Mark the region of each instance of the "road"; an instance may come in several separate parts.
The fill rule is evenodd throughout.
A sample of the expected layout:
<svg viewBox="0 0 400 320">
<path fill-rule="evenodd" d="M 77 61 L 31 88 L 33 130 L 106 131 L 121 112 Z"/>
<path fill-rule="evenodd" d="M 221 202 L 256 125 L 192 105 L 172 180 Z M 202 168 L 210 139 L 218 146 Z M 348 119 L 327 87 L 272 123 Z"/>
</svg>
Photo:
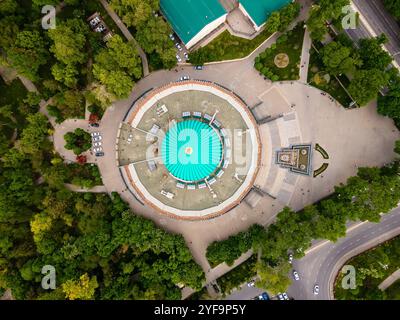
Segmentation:
<svg viewBox="0 0 400 320">
<path fill-rule="evenodd" d="M 291 286 L 287 292 L 290 298 L 297 300 L 328 300 L 333 299 L 333 287 L 334 281 L 341 268 L 350 258 L 400 234 L 400 206 L 388 214 L 383 216 L 380 223 L 377 224 L 368 222 L 360 224 L 358 227 L 352 226 L 346 237 L 339 239 L 336 243 L 328 242 L 318 242 L 309 252 L 306 256 L 299 260 L 293 260 L 293 269 L 299 273 L 300 277 L 299 281 L 293 281 Z M 232 300 L 250 300 L 262 291 L 257 288 L 250 288 L 244 285 L 239 289 L 225 299 Z M 317 296 L 313 294 L 313 289 L 315 284 L 319 284 L 320 292 Z"/>
<path fill-rule="evenodd" d="M 299 272 L 301 279 L 294 282 L 288 291 L 289 296 L 301 300 L 327 300 L 333 298 L 333 287 L 334 281 L 343 264 L 352 257 L 400 234 L 400 206 L 388 214 L 383 216 L 380 223 L 365 223 L 349 232 L 346 237 L 342 238 L 335 243 L 330 242 L 312 251 L 303 258 L 293 262 L 293 267 Z M 316 283 L 320 286 L 320 292 L 317 296 L 313 294 L 313 288 Z"/>
<path fill-rule="evenodd" d="M 354 6 L 360 14 L 360 24 L 358 28 L 354 30 L 346 30 L 347 34 L 354 40 L 358 40 L 361 38 L 376 36 L 385 33 L 390 41 L 385 46 L 396 62 L 398 67 L 400 64 L 400 41 L 400 27 L 396 21 L 385 9 L 381 0 L 352 0 Z"/>
</svg>

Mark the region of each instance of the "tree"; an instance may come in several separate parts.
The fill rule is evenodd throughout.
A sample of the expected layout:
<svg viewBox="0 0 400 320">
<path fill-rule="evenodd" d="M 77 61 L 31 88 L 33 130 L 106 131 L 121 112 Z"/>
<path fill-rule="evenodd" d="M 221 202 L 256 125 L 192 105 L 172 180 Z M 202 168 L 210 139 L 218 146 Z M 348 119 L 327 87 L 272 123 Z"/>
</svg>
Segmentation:
<svg viewBox="0 0 400 320">
<path fill-rule="evenodd" d="M 1 48 L 6 51 L 10 48 L 11 48 L 15 41 L 17 35 L 19 31 L 19 28 L 16 20 L 15 17 L 11 16 L 7 16 L 0 20 L 0 30 L 3 30 L 0 34 L 0 48 Z"/>
<path fill-rule="evenodd" d="M 378 96 L 378 113 L 382 115 L 391 117 L 398 124 L 400 117 L 400 77 L 399 73 L 395 71 L 391 78 L 389 82 L 388 88 L 388 92 L 383 96 L 383 95 Z M 393 68 L 392 70 L 397 70 Z"/>
<path fill-rule="evenodd" d="M 48 147 L 49 143 L 47 139 L 48 133 L 48 123 L 47 119 L 44 115 L 40 113 L 36 113 L 27 116 L 28 126 L 21 132 L 20 146 L 21 150 L 25 153 L 33 155 Z"/>
<path fill-rule="evenodd" d="M 159 0 L 150 0 L 146 1 L 138 0 L 111 0 L 111 7 L 116 11 L 118 15 L 122 16 L 123 22 L 128 26 L 139 27 L 147 21 L 153 16 L 153 12 L 157 12 L 159 9 Z"/>
<path fill-rule="evenodd" d="M 137 40 L 146 53 L 150 54 L 155 53 L 160 57 L 163 67 L 169 69 L 176 65 L 176 57 L 175 59 L 176 52 L 174 48 L 173 43 L 169 38 L 169 35 L 172 31 L 169 25 L 160 17 L 151 17 L 139 28 L 136 36 Z"/>
<path fill-rule="evenodd" d="M 325 22 L 337 19 L 342 15 L 342 8 L 350 4 L 350 0 L 334 0 L 336 1 L 328 0 L 320 0 L 316 5 L 312 6 L 309 17 L 306 23 L 308 28 L 310 32 L 310 35 L 313 40 L 317 40 L 321 41 L 328 30 Z"/>
<path fill-rule="evenodd" d="M 341 74 L 355 71 L 356 67 L 360 67 L 362 63 L 361 59 L 356 55 L 352 55 L 352 49 L 344 46 L 342 44 L 333 41 L 325 46 L 320 52 L 321 53 L 323 62 L 328 72 L 333 75 L 337 75 Z"/>
<path fill-rule="evenodd" d="M 18 5 L 16 1 L 14 0 L 2 0 L 0 3 L 0 15 L 10 15 L 16 11 L 18 7 Z"/>
<path fill-rule="evenodd" d="M 119 98 L 123 98 L 128 96 L 134 84 L 134 79 L 139 79 L 142 73 L 140 59 L 137 50 L 132 43 L 124 43 L 118 35 L 114 35 L 112 39 L 109 40 L 107 49 L 102 49 L 95 58 L 95 63 L 93 66 L 93 73 L 96 79 L 106 86 L 108 90 Z"/>
<path fill-rule="evenodd" d="M 393 13 L 393 16 L 399 20 L 400 20 L 400 1 L 396 0 L 384 0 L 383 2 L 385 6 L 392 15 Z"/>
<path fill-rule="evenodd" d="M 351 95 L 361 107 L 369 103 L 371 100 L 376 99 L 379 91 L 381 89 L 388 83 L 388 75 L 384 71 L 376 69 L 371 69 L 369 70 L 360 70 L 356 72 L 354 78 L 349 85 L 348 90 Z"/>
<path fill-rule="evenodd" d="M 273 33 L 278 31 L 281 25 L 280 14 L 278 11 L 274 11 L 270 16 L 267 21 L 265 27 L 265 28 L 269 33 Z"/>
<path fill-rule="evenodd" d="M 65 149 L 69 150 L 73 150 L 73 152 L 77 155 L 79 155 L 84 152 L 91 148 L 91 137 L 89 133 L 80 128 L 76 128 L 74 132 L 69 132 L 64 135 L 64 139 L 66 143 L 65 145 Z"/>
<path fill-rule="evenodd" d="M 65 294 L 67 299 L 72 300 L 77 300 L 75 299 L 84 300 L 89 300 L 94 298 L 95 290 L 99 287 L 96 276 L 89 278 L 89 274 L 85 273 L 77 280 L 69 280 L 62 284 L 62 289 Z"/>
<path fill-rule="evenodd" d="M 367 69 L 372 69 L 385 70 L 392 61 L 390 54 L 384 50 L 382 46 L 389 41 L 384 33 L 382 35 L 375 38 L 366 38 L 360 40 L 360 46 L 359 53 L 361 58 L 363 62 L 363 67 Z"/>
<path fill-rule="evenodd" d="M 18 72 L 25 76 L 34 81 L 38 79 L 38 71 L 40 66 L 46 64 L 48 55 L 46 47 L 43 39 L 38 31 L 23 31 L 18 33 L 13 47 L 7 51 L 7 55 L 12 64 L 12 66 L 18 70 Z"/>
<path fill-rule="evenodd" d="M 270 265 L 266 262 L 262 260 L 256 264 L 257 272 L 260 279 L 256 282 L 256 286 L 260 288 L 264 289 L 270 292 L 274 295 L 278 294 L 280 292 L 285 292 L 290 285 L 291 281 L 288 275 L 291 269 L 291 265 L 285 260 L 280 262 L 274 266 Z"/>
<path fill-rule="evenodd" d="M 66 65 L 73 65 L 85 63 L 87 56 L 84 48 L 86 41 L 86 35 L 88 32 L 88 27 L 81 19 L 70 19 L 65 22 L 59 23 L 55 29 L 48 30 L 49 36 L 53 41 L 53 44 L 50 48 L 50 52 L 54 53 L 55 58 Z"/>
</svg>

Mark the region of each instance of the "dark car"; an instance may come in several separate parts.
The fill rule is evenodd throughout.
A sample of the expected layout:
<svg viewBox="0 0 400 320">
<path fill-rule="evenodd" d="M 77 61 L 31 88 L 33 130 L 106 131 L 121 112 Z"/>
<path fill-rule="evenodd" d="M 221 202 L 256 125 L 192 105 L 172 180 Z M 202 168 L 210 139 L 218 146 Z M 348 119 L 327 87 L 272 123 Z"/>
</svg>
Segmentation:
<svg viewBox="0 0 400 320">
<path fill-rule="evenodd" d="M 99 152 L 95 153 L 96 158 L 97 157 L 101 157 L 104 156 L 104 152 Z"/>
<path fill-rule="evenodd" d="M 99 127 L 99 123 L 91 123 L 90 125 L 93 127 Z"/>
</svg>

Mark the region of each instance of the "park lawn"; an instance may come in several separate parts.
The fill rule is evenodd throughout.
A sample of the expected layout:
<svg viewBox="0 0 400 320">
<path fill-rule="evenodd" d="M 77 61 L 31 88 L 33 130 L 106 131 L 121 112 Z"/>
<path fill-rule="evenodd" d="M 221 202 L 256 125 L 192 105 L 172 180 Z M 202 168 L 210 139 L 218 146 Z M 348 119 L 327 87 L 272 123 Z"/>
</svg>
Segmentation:
<svg viewBox="0 0 400 320">
<path fill-rule="evenodd" d="M 302 24 L 298 24 L 293 30 L 289 31 L 280 37 L 275 44 L 268 48 L 256 58 L 256 63 L 262 63 L 262 69 L 258 70 L 266 76 L 267 76 L 266 71 L 268 69 L 271 80 L 275 81 L 282 80 L 298 80 L 299 76 L 301 57 L 303 40 L 305 31 Z M 289 63 L 287 67 L 283 68 L 278 68 L 274 62 L 275 56 L 281 53 L 286 54 L 289 58 Z"/>
<path fill-rule="evenodd" d="M 334 77 L 330 76 L 330 83 L 321 83 L 317 84 L 314 80 L 314 76 L 318 73 L 321 72 L 325 73 L 323 64 L 317 52 L 314 48 L 311 48 L 310 61 L 308 75 L 308 83 L 313 86 L 328 93 L 335 99 L 344 107 L 348 107 L 352 102 L 352 100 L 347 93 L 340 84 Z M 343 76 L 339 79 L 346 88 L 349 84 L 350 83 L 347 77 Z"/>
<path fill-rule="evenodd" d="M 395 295 L 399 296 L 399 291 L 400 287 L 399 283 L 391 285 L 390 290 L 383 292 L 378 289 L 379 284 L 395 271 L 400 268 L 400 237 L 396 237 L 370 250 L 366 251 L 346 262 L 345 264 L 354 266 L 356 271 L 357 288 L 353 290 L 349 290 L 343 289 L 341 285 L 343 274 L 339 274 L 334 287 L 335 289 L 335 298 L 339 300 L 349 300 L 368 299 L 372 300 L 389 299 Z M 367 274 L 361 285 L 359 285 L 360 278 L 359 273 L 366 274 L 371 273 L 376 274 L 376 278 Z M 367 272 L 362 270 L 367 268 Z"/>
<path fill-rule="evenodd" d="M 221 277 L 217 279 L 217 281 L 221 289 L 223 296 L 229 295 L 233 290 L 233 289 L 237 288 L 241 285 L 249 281 L 256 276 L 256 264 L 257 258 L 255 254 L 247 260 L 232 270 Z"/>
<path fill-rule="evenodd" d="M 226 30 L 217 37 L 206 46 L 199 49 L 195 52 L 201 51 L 204 56 L 204 63 L 218 61 L 231 60 L 243 58 L 250 54 L 266 40 L 273 34 L 265 30 L 261 32 L 258 36 L 251 40 L 238 37 L 232 35 Z"/>
</svg>

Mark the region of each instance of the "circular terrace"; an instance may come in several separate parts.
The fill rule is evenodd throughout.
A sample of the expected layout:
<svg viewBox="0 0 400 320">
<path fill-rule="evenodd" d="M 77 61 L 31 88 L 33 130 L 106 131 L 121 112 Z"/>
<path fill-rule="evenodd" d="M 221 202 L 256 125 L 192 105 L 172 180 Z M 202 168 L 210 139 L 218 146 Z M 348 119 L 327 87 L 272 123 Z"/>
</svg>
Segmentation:
<svg viewBox="0 0 400 320">
<path fill-rule="evenodd" d="M 126 183 L 133 195 L 159 212 L 177 218 L 194 220 L 211 218 L 225 213 L 240 203 L 252 187 L 259 168 L 261 145 L 257 125 L 251 113 L 245 103 L 233 93 L 215 84 L 199 81 L 185 81 L 171 84 L 151 91 L 133 105 L 120 127 L 117 145 L 117 160 Z"/>
</svg>

